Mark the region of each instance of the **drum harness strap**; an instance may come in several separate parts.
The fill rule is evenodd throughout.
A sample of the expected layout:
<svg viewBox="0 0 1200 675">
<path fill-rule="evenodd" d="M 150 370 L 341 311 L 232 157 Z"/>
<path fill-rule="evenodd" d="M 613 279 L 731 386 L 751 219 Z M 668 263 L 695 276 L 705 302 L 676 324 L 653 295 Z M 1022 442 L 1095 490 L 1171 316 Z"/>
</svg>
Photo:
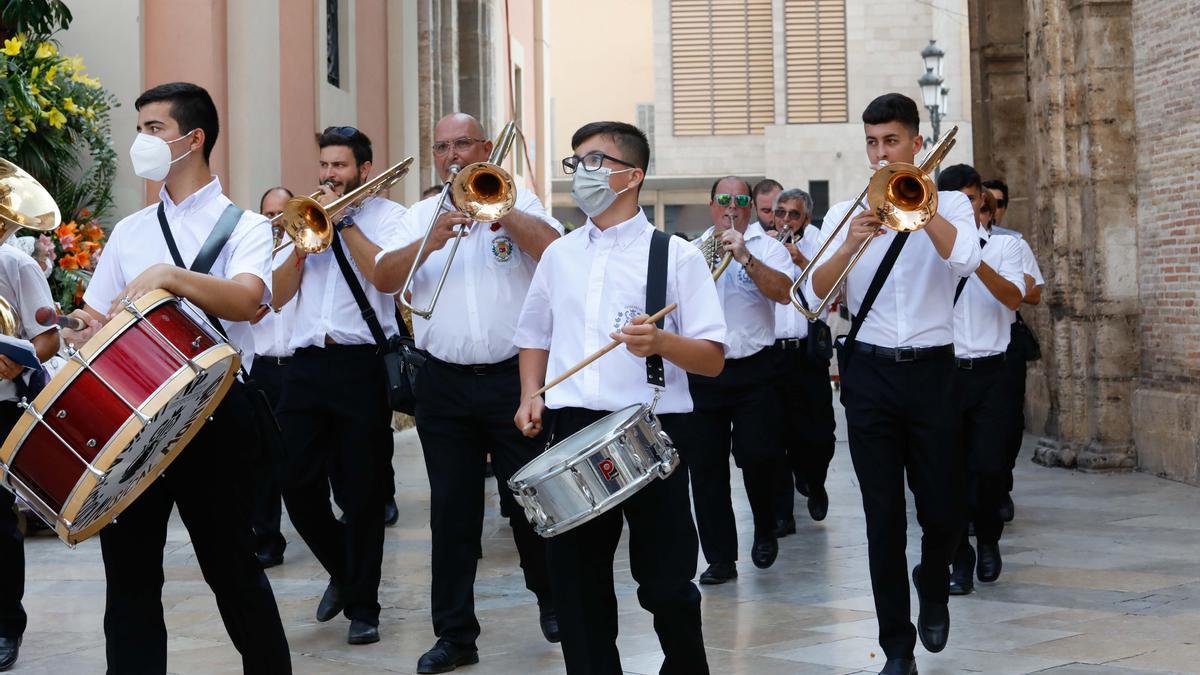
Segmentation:
<svg viewBox="0 0 1200 675">
<path fill-rule="evenodd" d="M 671 235 L 655 228 L 652 232 L 648 260 L 645 311 L 646 315 L 652 315 L 665 307 L 668 266 L 668 257 Z M 654 391 L 654 397 L 650 407 L 652 413 L 665 389 L 665 371 L 662 356 L 655 354 L 646 358 L 647 382 Z M 659 329 L 663 329 L 665 317 L 656 323 Z"/>
</svg>

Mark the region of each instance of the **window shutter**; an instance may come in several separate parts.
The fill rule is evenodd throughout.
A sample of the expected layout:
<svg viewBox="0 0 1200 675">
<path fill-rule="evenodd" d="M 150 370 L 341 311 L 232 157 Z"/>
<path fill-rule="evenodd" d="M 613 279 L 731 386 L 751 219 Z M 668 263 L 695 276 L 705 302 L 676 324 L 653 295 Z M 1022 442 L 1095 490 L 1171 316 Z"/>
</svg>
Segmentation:
<svg viewBox="0 0 1200 675">
<path fill-rule="evenodd" d="M 787 121 L 791 124 L 816 123 L 835 123 L 848 121 L 845 0 L 785 0 L 784 6 L 786 59 Z"/>
</svg>

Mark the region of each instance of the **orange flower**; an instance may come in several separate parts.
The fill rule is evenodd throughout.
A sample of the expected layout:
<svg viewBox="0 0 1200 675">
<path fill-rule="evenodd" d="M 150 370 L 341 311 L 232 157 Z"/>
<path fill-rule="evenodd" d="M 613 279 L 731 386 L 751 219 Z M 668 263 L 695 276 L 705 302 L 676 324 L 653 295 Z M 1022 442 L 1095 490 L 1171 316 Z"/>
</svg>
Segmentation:
<svg viewBox="0 0 1200 675">
<path fill-rule="evenodd" d="M 78 233 L 78 229 L 77 225 L 73 220 L 62 224 L 55 230 L 55 234 L 60 240 L 68 236 L 75 237 Z"/>
<path fill-rule="evenodd" d="M 91 218 L 92 212 L 88 208 L 83 208 L 80 212 L 80 217 L 86 220 Z"/>
<path fill-rule="evenodd" d="M 79 269 L 80 265 L 76 256 L 68 254 L 59 259 L 59 267 L 66 270 L 72 270 Z"/>
<path fill-rule="evenodd" d="M 82 246 L 84 252 L 90 255 L 97 253 L 102 247 L 101 243 L 94 241 L 85 241 Z"/>
<path fill-rule="evenodd" d="M 76 262 L 79 268 L 88 269 L 91 262 L 91 254 L 86 251 L 81 251 L 75 255 Z"/>
<path fill-rule="evenodd" d="M 104 236 L 104 232 L 102 227 L 93 221 L 84 225 L 82 229 L 82 234 L 85 239 L 90 242 L 99 242 L 103 240 Z"/>
</svg>

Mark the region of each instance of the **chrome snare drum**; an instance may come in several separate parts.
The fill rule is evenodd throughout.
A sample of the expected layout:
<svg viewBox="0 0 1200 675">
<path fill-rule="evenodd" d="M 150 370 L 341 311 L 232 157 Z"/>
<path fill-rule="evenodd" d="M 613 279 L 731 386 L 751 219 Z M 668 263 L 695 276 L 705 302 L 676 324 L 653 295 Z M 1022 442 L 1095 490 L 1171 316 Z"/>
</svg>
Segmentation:
<svg viewBox="0 0 1200 675">
<path fill-rule="evenodd" d="M 549 538 L 578 526 L 616 507 L 655 479 L 668 477 L 680 462 L 670 437 L 662 429 L 649 404 L 631 406 L 602 418 L 551 447 L 514 474 L 508 484 L 538 535 Z"/>
</svg>

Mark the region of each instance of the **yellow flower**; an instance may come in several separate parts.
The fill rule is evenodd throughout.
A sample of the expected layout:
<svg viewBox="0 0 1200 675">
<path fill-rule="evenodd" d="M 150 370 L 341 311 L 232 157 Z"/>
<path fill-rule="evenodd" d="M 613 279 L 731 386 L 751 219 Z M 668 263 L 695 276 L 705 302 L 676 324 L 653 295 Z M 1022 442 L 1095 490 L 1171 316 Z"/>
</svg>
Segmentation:
<svg viewBox="0 0 1200 675">
<path fill-rule="evenodd" d="M 35 55 L 35 59 L 41 60 L 55 56 L 57 53 L 57 48 L 51 43 L 47 42 L 43 42 L 38 45 Z"/>
<path fill-rule="evenodd" d="M 51 66 L 47 71 L 45 75 L 45 81 L 48 85 L 52 85 L 54 79 L 57 74 L 57 66 Z"/>
<path fill-rule="evenodd" d="M 91 120 L 94 118 L 95 114 L 94 110 L 90 107 L 83 110 L 84 117 L 89 120 Z"/>
<path fill-rule="evenodd" d="M 65 115 L 56 108 L 52 108 L 49 112 L 47 118 L 49 124 L 55 128 L 62 128 L 67 121 Z"/>
<path fill-rule="evenodd" d="M 31 82 L 30 87 L 31 93 L 33 96 L 37 96 L 40 94 L 40 90 L 37 84 Z"/>
<path fill-rule="evenodd" d="M 4 47 L 2 51 L 7 56 L 13 57 L 18 55 L 25 42 L 23 35 L 18 35 L 4 41 Z"/>
<path fill-rule="evenodd" d="M 31 116 L 27 115 L 21 116 L 21 121 L 29 131 L 36 131 L 36 126 Z"/>
<path fill-rule="evenodd" d="M 11 108 L 5 106 L 4 113 L 5 120 L 11 123 L 15 120 L 15 116 L 13 113 Z"/>
<path fill-rule="evenodd" d="M 74 114 L 79 112 L 80 108 L 74 104 L 72 98 L 68 97 L 63 99 L 62 103 L 64 110 L 70 113 Z"/>
<path fill-rule="evenodd" d="M 76 72 L 83 71 L 85 67 L 82 57 L 77 55 L 77 56 L 65 58 L 62 63 L 66 69 Z"/>
<path fill-rule="evenodd" d="M 91 88 L 97 88 L 101 85 L 98 79 L 87 76 L 77 72 L 71 76 L 72 81 L 82 84 Z"/>
<path fill-rule="evenodd" d="M 34 66 L 31 71 L 31 75 L 30 78 L 36 80 L 40 73 L 40 66 Z"/>
<path fill-rule="evenodd" d="M 51 107 L 52 102 L 44 96 L 39 95 L 36 97 L 38 103 L 40 107 L 45 108 Z"/>
</svg>

